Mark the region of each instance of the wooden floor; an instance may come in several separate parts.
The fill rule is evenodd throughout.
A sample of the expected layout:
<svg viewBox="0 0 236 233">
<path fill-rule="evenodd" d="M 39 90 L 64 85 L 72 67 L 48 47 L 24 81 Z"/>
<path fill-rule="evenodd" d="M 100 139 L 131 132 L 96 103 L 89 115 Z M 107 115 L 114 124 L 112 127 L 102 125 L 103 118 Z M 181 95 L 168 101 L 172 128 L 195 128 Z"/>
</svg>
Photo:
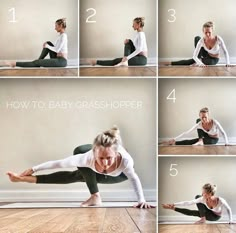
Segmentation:
<svg viewBox="0 0 236 233">
<path fill-rule="evenodd" d="M 13 76 L 60 76 L 58 77 L 69 76 L 78 77 L 78 69 L 76 68 L 40 68 L 36 69 L 19 68 L 21 69 L 15 68 L 10 68 L 8 69 L 0 69 L 0 76 L 8 76 L 6 77 Z"/>
<path fill-rule="evenodd" d="M 82 233 L 107 233 L 111 232 L 120 233 L 132 233 L 136 232 L 149 233 L 156 233 L 156 209 L 149 209 L 149 210 L 130 208 L 55 208 L 53 209 L 4 209 L 0 210 L 0 232 L 3 233 Z"/>
<path fill-rule="evenodd" d="M 222 146 L 211 145 L 209 146 L 159 146 L 158 149 L 158 154 L 161 155 L 236 155 L 236 146 Z"/>
<path fill-rule="evenodd" d="M 158 232 L 161 233 L 232 233 L 236 232 L 236 224 L 209 224 L 197 225 L 191 224 L 193 225 L 159 225 L 158 228 Z"/>
<path fill-rule="evenodd" d="M 156 69 L 158 69 L 154 66 L 150 66 L 134 67 L 82 67 L 81 65 L 80 70 L 80 76 L 151 76 L 156 77 Z"/>
<path fill-rule="evenodd" d="M 236 76 L 236 67 L 215 66 L 206 67 L 204 68 L 200 67 L 182 66 L 181 66 L 162 66 L 158 68 L 159 72 L 158 71 L 159 76 L 202 76 L 204 79 L 205 77 L 206 76 Z"/>
</svg>

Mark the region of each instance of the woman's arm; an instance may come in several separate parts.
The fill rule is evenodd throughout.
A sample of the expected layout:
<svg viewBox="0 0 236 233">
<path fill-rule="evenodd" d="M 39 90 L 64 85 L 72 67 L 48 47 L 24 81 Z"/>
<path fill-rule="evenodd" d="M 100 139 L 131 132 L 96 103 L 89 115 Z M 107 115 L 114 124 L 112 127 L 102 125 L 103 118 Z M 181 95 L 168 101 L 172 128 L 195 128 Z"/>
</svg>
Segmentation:
<svg viewBox="0 0 236 233">
<path fill-rule="evenodd" d="M 93 153 L 92 150 L 91 150 L 86 153 L 82 154 L 79 154 L 65 158 L 66 159 L 50 161 L 32 167 L 33 172 L 36 172 L 41 170 L 52 169 L 60 168 L 79 167 L 89 167 L 91 163 L 91 153 Z"/>
<path fill-rule="evenodd" d="M 203 64 L 202 62 L 198 57 L 198 55 L 202 46 L 203 46 L 203 39 L 200 39 L 198 42 L 196 47 L 193 53 L 193 58 L 197 64 L 197 65 L 201 66 L 205 66 L 204 62 Z"/>
<path fill-rule="evenodd" d="M 223 128 L 217 120 L 213 120 L 215 121 L 215 123 L 219 129 L 220 132 L 224 138 L 225 142 L 225 145 L 228 145 L 229 143 L 227 135 Z"/>
<path fill-rule="evenodd" d="M 225 44 L 223 40 L 220 36 L 217 36 L 220 42 L 220 44 L 224 53 L 224 54 L 226 61 L 226 65 L 230 65 L 230 63 L 229 54 Z"/>
<path fill-rule="evenodd" d="M 67 42 L 67 36 L 64 34 L 62 34 L 57 40 L 55 44 L 55 46 L 50 46 L 50 45 L 46 43 L 45 47 L 51 50 L 52 51 L 57 52 L 55 53 L 59 53 L 66 44 Z"/>
<path fill-rule="evenodd" d="M 229 219 L 229 223 L 233 223 L 232 211 L 229 205 L 229 204 L 226 202 L 227 201 L 222 198 L 220 198 L 220 200 L 222 204 L 222 205 L 226 210 L 228 214 Z"/>
<path fill-rule="evenodd" d="M 128 60 L 134 57 L 140 53 L 142 52 L 146 52 L 141 49 L 145 46 L 144 45 L 146 40 L 145 39 L 145 35 L 142 33 L 138 33 L 137 44 L 135 46 L 135 51 L 128 56 L 127 55 L 127 60 Z"/>
<path fill-rule="evenodd" d="M 198 128 L 199 123 L 196 124 L 191 128 L 187 131 L 182 133 L 183 134 L 181 134 L 174 138 L 175 141 L 180 138 L 190 133 Z"/>
</svg>

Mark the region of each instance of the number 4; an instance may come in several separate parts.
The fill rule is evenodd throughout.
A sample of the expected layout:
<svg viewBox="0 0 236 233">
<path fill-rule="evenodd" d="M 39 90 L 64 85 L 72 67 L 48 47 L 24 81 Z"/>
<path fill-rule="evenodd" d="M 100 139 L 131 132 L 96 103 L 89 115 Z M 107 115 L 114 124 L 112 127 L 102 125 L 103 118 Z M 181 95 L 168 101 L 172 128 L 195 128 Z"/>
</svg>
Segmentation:
<svg viewBox="0 0 236 233">
<path fill-rule="evenodd" d="M 173 89 L 167 97 L 167 100 L 173 100 L 173 103 L 175 103 L 176 97 L 175 93 L 175 89 Z"/>
<path fill-rule="evenodd" d="M 178 164 L 171 164 L 170 169 L 170 176 L 177 176 L 178 175 L 178 171 L 175 167 L 174 169 L 174 166 L 178 166 Z"/>
</svg>

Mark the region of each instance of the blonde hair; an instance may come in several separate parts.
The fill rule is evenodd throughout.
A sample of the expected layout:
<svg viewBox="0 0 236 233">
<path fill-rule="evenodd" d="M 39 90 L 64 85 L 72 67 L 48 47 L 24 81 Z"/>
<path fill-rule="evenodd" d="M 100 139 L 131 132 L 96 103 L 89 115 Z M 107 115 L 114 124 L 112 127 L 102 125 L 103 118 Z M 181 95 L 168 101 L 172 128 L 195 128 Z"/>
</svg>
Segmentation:
<svg viewBox="0 0 236 233">
<path fill-rule="evenodd" d="M 137 17 L 133 20 L 141 26 L 139 27 L 144 27 L 144 23 L 145 17 Z"/>
<path fill-rule="evenodd" d="M 57 20 L 56 21 L 57 24 L 63 26 L 61 27 L 66 28 L 66 18 L 62 18 Z"/>
<path fill-rule="evenodd" d="M 97 136 L 94 140 L 93 145 L 93 150 L 97 147 L 101 146 L 104 147 L 113 147 L 116 151 L 119 145 L 122 145 L 122 143 L 120 135 L 120 131 L 118 127 L 115 126 L 110 129 L 105 131 Z"/>
<path fill-rule="evenodd" d="M 202 113 L 209 113 L 209 109 L 207 107 L 203 107 L 205 108 L 200 109 L 199 114 Z"/>
<path fill-rule="evenodd" d="M 207 21 L 209 22 L 204 23 L 202 28 L 204 29 L 205 28 L 210 28 L 214 29 L 214 23 L 211 21 Z"/>
<path fill-rule="evenodd" d="M 217 188 L 216 185 L 213 185 L 209 183 L 205 184 L 202 188 L 208 193 L 214 195 L 216 191 Z"/>
</svg>

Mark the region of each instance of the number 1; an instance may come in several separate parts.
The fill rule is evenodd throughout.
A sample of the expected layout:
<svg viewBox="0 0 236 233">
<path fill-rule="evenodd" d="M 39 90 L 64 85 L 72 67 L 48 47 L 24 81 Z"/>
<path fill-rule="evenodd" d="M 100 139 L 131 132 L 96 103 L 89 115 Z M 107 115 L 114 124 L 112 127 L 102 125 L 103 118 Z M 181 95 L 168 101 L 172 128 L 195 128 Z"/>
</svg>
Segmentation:
<svg viewBox="0 0 236 233">
<path fill-rule="evenodd" d="M 7 11 L 12 12 L 12 20 L 8 21 L 11 23 L 14 23 L 18 21 L 16 21 L 15 12 L 15 8 L 12 8 Z"/>
</svg>

